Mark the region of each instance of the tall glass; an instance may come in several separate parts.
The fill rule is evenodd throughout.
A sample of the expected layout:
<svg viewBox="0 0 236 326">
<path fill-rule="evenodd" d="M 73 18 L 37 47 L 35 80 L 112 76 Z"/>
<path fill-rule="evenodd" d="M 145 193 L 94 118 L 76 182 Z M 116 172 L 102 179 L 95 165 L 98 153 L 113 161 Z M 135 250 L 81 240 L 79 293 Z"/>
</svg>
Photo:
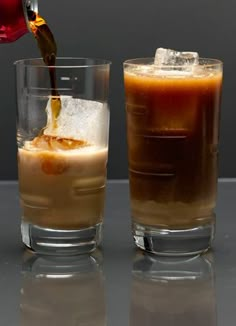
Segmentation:
<svg viewBox="0 0 236 326">
<path fill-rule="evenodd" d="M 163 255 L 187 255 L 204 251 L 210 246 L 214 236 L 215 224 L 215 215 L 214 211 L 216 202 L 219 128 L 219 118 L 222 78 L 222 62 L 212 59 L 200 59 L 199 64 L 189 69 L 182 66 L 165 66 L 161 68 L 154 66 L 154 58 L 128 60 L 124 64 L 124 76 L 126 99 L 127 128 L 131 206 L 134 239 L 137 246 L 148 251 Z"/>
<path fill-rule="evenodd" d="M 110 62 L 104 60 L 81 58 L 58 58 L 55 67 L 46 67 L 41 59 L 30 59 L 16 62 L 17 96 L 18 108 L 17 125 L 19 189 L 22 212 L 21 232 L 24 244 L 34 251 L 49 254 L 71 254 L 92 252 L 101 242 L 108 152 L 109 114 L 108 99 L 109 73 Z M 51 87 L 53 73 L 55 78 Z"/>
</svg>

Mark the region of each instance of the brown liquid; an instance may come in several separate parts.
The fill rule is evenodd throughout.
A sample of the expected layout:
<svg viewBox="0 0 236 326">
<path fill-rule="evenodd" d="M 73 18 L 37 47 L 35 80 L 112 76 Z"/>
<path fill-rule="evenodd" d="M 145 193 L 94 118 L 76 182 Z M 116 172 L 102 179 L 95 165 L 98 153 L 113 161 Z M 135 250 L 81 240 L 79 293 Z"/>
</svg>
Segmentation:
<svg viewBox="0 0 236 326">
<path fill-rule="evenodd" d="M 219 111 L 222 75 L 219 71 L 211 75 L 206 73 L 198 77 L 190 76 L 181 77 L 171 76 L 166 77 L 135 74 L 126 70 L 125 78 L 127 124 L 130 186 L 132 214 L 134 221 L 141 224 L 172 228 L 187 228 L 210 222 L 213 218 L 213 212 L 215 205 L 217 174 L 218 134 Z"/>
<path fill-rule="evenodd" d="M 29 22 L 31 30 L 34 35 L 36 39 L 43 59 L 45 63 L 49 68 L 49 72 L 51 85 L 51 96 L 52 94 L 51 103 L 52 116 L 54 128 L 58 127 L 56 121 L 61 109 L 61 103 L 60 96 L 57 90 L 56 82 L 55 61 L 56 61 L 57 49 L 56 43 L 54 37 L 45 20 L 40 16 L 33 12 L 29 12 Z"/>
<path fill-rule="evenodd" d="M 53 151 L 58 150 L 68 150 L 77 149 L 82 147 L 89 146 L 89 145 L 86 141 L 80 140 L 76 140 L 64 138 L 60 138 L 55 136 L 41 135 L 42 136 L 35 137 L 31 144 L 32 144 L 33 147 L 44 150 L 49 150 Z"/>
<path fill-rule="evenodd" d="M 19 149 L 18 154 L 19 188 L 24 221 L 43 227 L 59 229 L 77 229 L 90 227 L 102 222 L 103 217 L 106 175 L 107 153 L 107 148 L 98 148 L 94 146 L 87 146 L 79 141 L 68 140 L 47 136 L 36 137 L 32 142 L 26 142 L 24 148 Z"/>
<path fill-rule="evenodd" d="M 90 227 L 102 222 L 104 205 L 105 182 L 106 178 L 107 148 L 98 148 L 89 144 L 84 140 L 79 140 L 63 138 L 43 134 L 43 132 L 31 141 L 25 143 L 23 148 L 19 148 L 18 155 L 19 187 L 24 221 L 43 227 L 59 229 L 77 229 Z M 57 52 L 57 48 L 53 35 L 43 18 L 33 12 L 28 13 L 31 29 L 38 43 L 38 45 L 45 63 L 49 68 L 51 88 L 52 129 L 57 128 L 57 121 L 61 108 L 61 101 L 60 96 L 57 90 L 56 80 L 55 63 Z"/>
</svg>

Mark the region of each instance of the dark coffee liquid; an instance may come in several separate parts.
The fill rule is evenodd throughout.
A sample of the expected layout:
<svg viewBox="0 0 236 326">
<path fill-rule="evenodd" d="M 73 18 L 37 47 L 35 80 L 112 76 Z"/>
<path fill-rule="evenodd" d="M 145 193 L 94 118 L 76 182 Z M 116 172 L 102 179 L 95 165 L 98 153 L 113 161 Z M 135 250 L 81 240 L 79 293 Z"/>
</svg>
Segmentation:
<svg viewBox="0 0 236 326">
<path fill-rule="evenodd" d="M 55 65 L 57 53 L 57 48 L 56 43 L 54 37 L 45 20 L 33 11 L 29 11 L 28 14 L 29 22 L 31 30 L 34 35 L 36 39 L 43 59 L 45 63 L 49 68 L 50 81 L 51 85 L 51 94 L 52 96 L 51 101 L 52 117 L 55 129 L 57 126 L 56 120 L 60 112 L 61 107 L 61 103 L 60 96 L 57 90 L 56 79 Z"/>
<path fill-rule="evenodd" d="M 28 10 L 28 16 L 30 28 L 36 39 L 43 59 L 49 70 L 50 81 L 51 87 L 51 111 L 53 127 L 55 130 L 57 127 L 57 119 L 60 113 L 61 107 L 61 101 L 60 96 L 57 89 L 56 78 L 56 72 L 55 67 L 57 52 L 57 46 L 53 35 L 45 20 L 43 18 L 33 11 Z M 69 150 L 82 147 L 88 145 L 86 141 L 80 140 L 69 139 L 51 136 L 47 136 L 43 134 L 45 128 L 43 128 L 38 136 L 34 140 L 32 144 L 37 147 L 40 147 L 45 150 L 46 149 L 54 151 L 60 149 Z"/>
<path fill-rule="evenodd" d="M 152 76 L 133 73 L 126 70 L 125 76 L 127 127 L 129 154 L 129 168 L 132 214 L 134 221 L 141 224 L 172 228 L 194 227 L 199 224 L 208 223 L 213 219 L 215 202 L 217 174 L 218 138 L 219 109 L 222 73 L 217 71 L 211 75 L 206 71 L 202 70 L 200 76 L 170 77 Z"/>
</svg>

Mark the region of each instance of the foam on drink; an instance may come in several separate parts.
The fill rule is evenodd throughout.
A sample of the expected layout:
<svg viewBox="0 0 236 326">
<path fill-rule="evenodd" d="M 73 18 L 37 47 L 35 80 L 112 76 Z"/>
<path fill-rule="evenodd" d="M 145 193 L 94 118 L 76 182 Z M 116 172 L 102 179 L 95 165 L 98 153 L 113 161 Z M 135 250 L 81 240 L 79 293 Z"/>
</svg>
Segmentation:
<svg viewBox="0 0 236 326">
<path fill-rule="evenodd" d="M 125 69 L 131 74 L 147 76 L 153 77 L 172 78 L 180 79 L 178 78 L 189 78 L 187 77 L 196 78 L 208 77 L 214 76 L 216 72 L 212 69 L 207 68 L 202 64 L 199 63 L 199 56 L 197 52 L 181 52 L 169 49 L 157 48 L 155 56 L 152 62 L 150 60 L 150 64 L 143 64 L 133 65 Z"/>
</svg>

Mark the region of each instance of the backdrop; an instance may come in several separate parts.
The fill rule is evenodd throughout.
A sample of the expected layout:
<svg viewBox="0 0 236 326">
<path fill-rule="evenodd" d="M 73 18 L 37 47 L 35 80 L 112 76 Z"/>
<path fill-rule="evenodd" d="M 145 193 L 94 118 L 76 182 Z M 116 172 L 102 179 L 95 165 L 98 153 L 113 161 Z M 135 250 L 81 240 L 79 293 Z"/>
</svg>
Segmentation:
<svg viewBox="0 0 236 326">
<path fill-rule="evenodd" d="M 53 32 L 58 44 L 58 56 L 75 56 L 104 58 L 112 61 L 110 96 L 111 118 L 109 159 L 108 178 L 127 178 L 127 156 L 125 122 L 124 92 L 123 88 L 122 63 L 125 59 L 137 57 L 153 56 L 157 47 L 164 47 L 182 50 L 197 51 L 203 57 L 214 57 L 224 61 L 224 81 L 221 116 L 220 165 L 220 177 L 236 177 L 236 171 L 236 111 L 233 103 L 236 90 L 236 42 L 235 36 L 236 26 L 235 14 L 236 10 L 236 2 L 232 0 L 225 1 L 207 0 L 190 1 L 186 0 L 146 0 L 122 0 L 118 1 L 104 0 L 65 0 L 53 0 L 47 1 L 39 0 L 39 12 L 47 21 Z M 17 179 L 15 118 L 16 106 L 13 62 L 18 59 L 33 57 L 38 57 L 39 53 L 36 43 L 32 35 L 28 34 L 14 43 L 4 45 L 0 45 L 0 91 L 1 107 L 0 130 L 0 179 Z"/>
</svg>

